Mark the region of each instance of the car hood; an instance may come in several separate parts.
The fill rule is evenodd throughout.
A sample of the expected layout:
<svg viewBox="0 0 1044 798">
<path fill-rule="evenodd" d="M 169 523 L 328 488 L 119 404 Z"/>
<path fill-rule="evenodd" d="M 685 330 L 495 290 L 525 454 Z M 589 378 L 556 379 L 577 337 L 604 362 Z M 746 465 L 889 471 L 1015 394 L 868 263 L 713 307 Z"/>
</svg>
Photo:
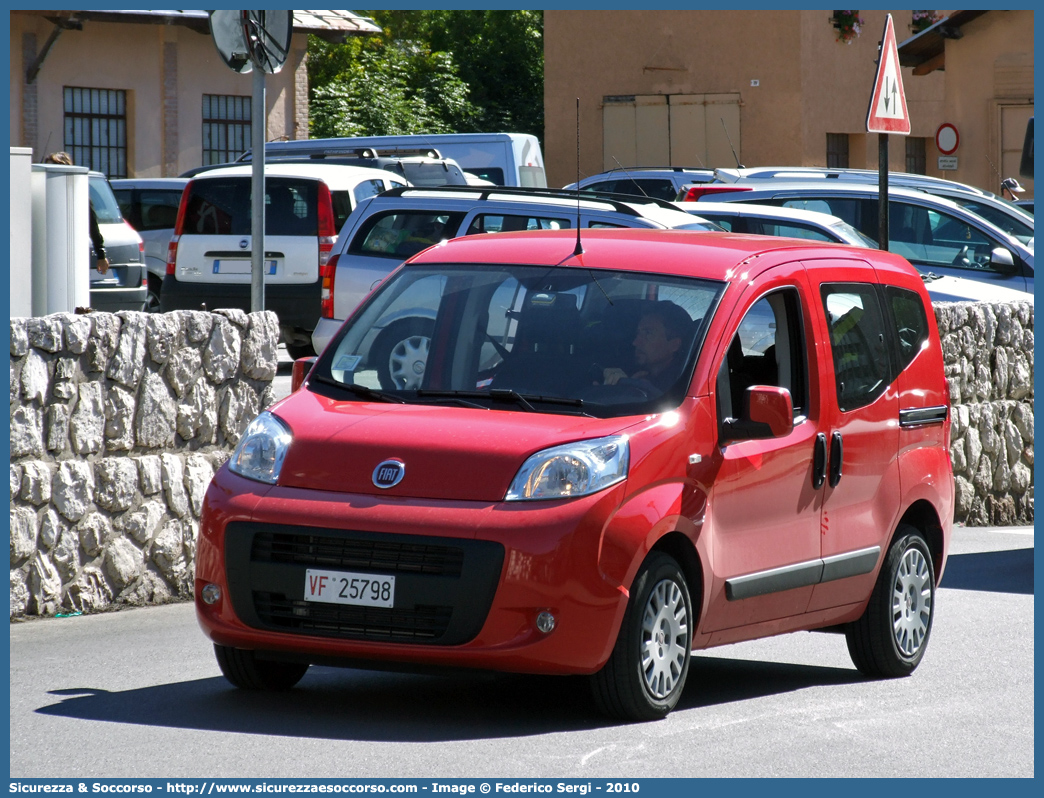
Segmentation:
<svg viewBox="0 0 1044 798">
<path fill-rule="evenodd" d="M 923 277 L 930 299 L 934 302 L 957 302 L 974 301 L 1006 303 L 1011 302 L 1034 302 L 1034 293 L 1019 291 L 987 282 L 968 279 L 948 275 L 940 276 L 929 273 Z"/>
<path fill-rule="evenodd" d="M 280 486 L 346 493 L 380 495 L 388 497 L 491 502 L 502 501 L 515 474 L 529 455 L 554 445 L 615 434 L 641 420 L 634 417 L 603 419 L 506 409 L 484 410 L 452 406 L 408 405 L 336 400 L 302 389 L 272 408 L 272 412 L 288 424 L 294 436 L 279 477 Z M 405 477 L 391 489 L 377 489 L 372 478 L 377 465 L 388 459 L 400 460 L 405 466 Z"/>
</svg>

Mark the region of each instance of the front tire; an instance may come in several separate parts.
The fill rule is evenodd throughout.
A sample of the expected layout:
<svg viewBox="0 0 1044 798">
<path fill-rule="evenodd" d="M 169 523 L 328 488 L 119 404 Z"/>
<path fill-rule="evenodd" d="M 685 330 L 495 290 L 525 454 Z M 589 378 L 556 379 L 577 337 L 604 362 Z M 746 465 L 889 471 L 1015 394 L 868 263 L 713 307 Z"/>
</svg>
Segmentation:
<svg viewBox="0 0 1044 798">
<path fill-rule="evenodd" d="M 691 653 L 692 628 L 695 621 L 688 587 L 683 573 L 675 560 L 662 552 L 654 552 L 643 562 L 632 587 L 627 609 L 616 644 L 605 666 L 590 679 L 596 703 L 603 713 L 623 720 L 642 721 L 662 719 L 674 709 L 682 694 L 687 676 Z"/>
<path fill-rule="evenodd" d="M 889 550 L 867 607 L 862 617 L 846 627 L 846 638 L 853 664 L 865 675 L 877 678 L 905 677 L 914 671 L 923 657 L 931 631 L 935 602 L 935 575 L 929 547 L 919 530 L 904 523 L 899 527 L 895 541 Z"/>
<path fill-rule="evenodd" d="M 371 360 L 375 366 L 381 387 L 386 390 L 410 390 L 420 388 L 423 381 L 430 342 L 434 327 L 433 321 L 422 318 L 413 318 L 398 321 L 388 326 L 375 341 Z"/>
<path fill-rule="evenodd" d="M 217 661 L 224 676 L 235 687 L 248 690 L 281 691 L 289 690 L 301 680 L 308 669 L 309 664 L 278 662 L 256 658 L 254 651 L 228 647 L 215 644 L 214 648 Z"/>
</svg>

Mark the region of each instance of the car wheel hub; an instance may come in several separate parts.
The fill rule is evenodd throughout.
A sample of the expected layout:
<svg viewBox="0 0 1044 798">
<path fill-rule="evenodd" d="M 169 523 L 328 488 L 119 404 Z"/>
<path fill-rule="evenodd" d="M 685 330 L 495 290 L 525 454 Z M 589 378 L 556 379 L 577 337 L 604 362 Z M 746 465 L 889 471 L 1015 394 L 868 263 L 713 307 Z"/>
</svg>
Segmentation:
<svg viewBox="0 0 1044 798">
<path fill-rule="evenodd" d="M 931 618 L 932 609 L 931 576 L 927 561 L 919 550 L 912 548 L 904 553 L 895 577 L 892 602 L 894 638 L 898 648 L 905 656 L 912 657 L 919 651 L 927 635 Z"/>
<path fill-rule="evenodd" d="M 669 696 L 679 683 L 687 656 L 688 620 L 687 609 L 681 588 L 672 580 L 663 580 L 655 586 L 644 609 L 642 626 L 640 664 L 646 688 L 654 698 L 661 700 Z"/>
</svg>

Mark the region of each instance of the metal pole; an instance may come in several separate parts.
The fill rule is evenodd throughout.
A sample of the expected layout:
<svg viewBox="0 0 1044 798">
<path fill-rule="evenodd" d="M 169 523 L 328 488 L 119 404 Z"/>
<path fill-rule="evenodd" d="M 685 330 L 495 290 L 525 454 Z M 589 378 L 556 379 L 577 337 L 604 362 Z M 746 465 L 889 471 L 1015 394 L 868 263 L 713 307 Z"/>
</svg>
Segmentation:
<svg viewBox="0 0 1044 798">
<path fill-rule="evenodd" d="M 264 177 L 266 125 L 265 92 L 265 72 L 256 65 L 253 70 L 252 121 L 251 135 L 252 167 L 251 192 L 252 200 L 251 312 L 258 312 L 264 310 L 265 302 L 264 292 L 265 196 L 265 181 Z"/>
<path fill-rule="evenodd" d="M 879 132 L 879 248 L 884 251 L 889 251 L 889 230 L 888 181 L 889 168 L 888 163 L 888 134 Z"/>
</svg>

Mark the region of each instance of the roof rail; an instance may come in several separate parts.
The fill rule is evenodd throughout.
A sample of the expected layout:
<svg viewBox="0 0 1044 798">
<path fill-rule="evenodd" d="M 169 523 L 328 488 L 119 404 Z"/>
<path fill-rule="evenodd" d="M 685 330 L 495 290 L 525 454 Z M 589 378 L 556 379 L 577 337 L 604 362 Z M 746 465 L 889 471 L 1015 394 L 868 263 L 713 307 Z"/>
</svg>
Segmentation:
<svg viewBox="0 0 1044 798">
<path fill-rule="evenodd" d="M 399 197 L 408 192 L 413 192 L 478 195 L 479 200 L 488 201 L 494 195 L 528 197 L 538 200 L 542 198 L 577 200 L 577 194 L 575 190 L 496 186 L 490 187 L 447 185 L 429 187 L 417 186 L 402 186 L 392 188 L 382 193 L 380 197 Z M 668 209 L 684 212 L 671 202 L 664 200 L 626 195 L 580 191 L 580 199 L 609 205 L 617 212 L 636 217 L 642 215 L 633 205 L 653 204 Z"/>
</svg>

